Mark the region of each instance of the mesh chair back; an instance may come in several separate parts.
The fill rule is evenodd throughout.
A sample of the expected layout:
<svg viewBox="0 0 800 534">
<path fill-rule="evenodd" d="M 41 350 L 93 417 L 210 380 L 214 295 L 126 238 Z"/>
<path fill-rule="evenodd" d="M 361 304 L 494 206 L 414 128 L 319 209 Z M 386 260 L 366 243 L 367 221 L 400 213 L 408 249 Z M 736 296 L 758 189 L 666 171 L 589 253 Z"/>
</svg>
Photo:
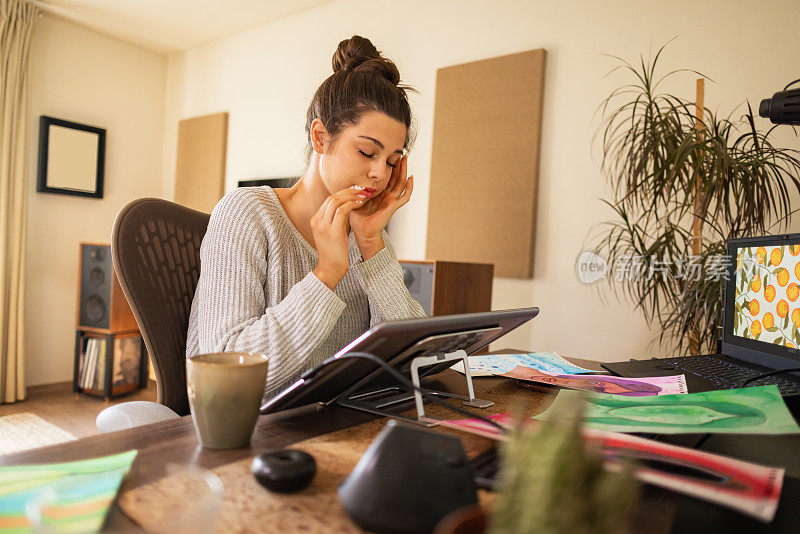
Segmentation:
<svg viewBox="0 0 800 534">
<path fill-rule="evenodd" d="M 180 415 L 189 414 L 186 384 L 185 355 L 189 313 L 200 273 L 200 247 L 211 216 L 162 199 L 145 198 L 133 201 L 123 208 L 117 216 L 112 233 L 112 253 L 113 263 L 123 291 L 131 307 L 140 329 L 154 368 L 158 387 L 157 400 Z"/>
</svg>

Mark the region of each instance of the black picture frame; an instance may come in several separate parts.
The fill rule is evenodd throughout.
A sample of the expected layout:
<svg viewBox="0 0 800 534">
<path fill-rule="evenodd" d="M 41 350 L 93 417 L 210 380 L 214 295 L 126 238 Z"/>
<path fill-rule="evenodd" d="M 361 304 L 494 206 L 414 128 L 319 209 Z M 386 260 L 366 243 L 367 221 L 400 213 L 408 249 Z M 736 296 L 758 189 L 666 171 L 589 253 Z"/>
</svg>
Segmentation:
<svg viewBox="0 0 800 534">
<path fill-rule="evenodd" d="M 103 198 L 106 129 L 43 115 L 40 120 L 37 184 L 37 192 L 96 198 Z M 81 150 L 72 150 L 66 157 L 63 144 L 77 141 Z M 53 128 L 61 128 L 85 133 L 88 137 L 71 135 L 65 138 L 65 132 Z M 65 177 L 77 175 L 81 176 L 81 182 L 73 182 Z M 96 158 L 92 152 L 96 146 Z M 96 145 L 92 142 L 96 135 Z M 88 183 L 93 183 L 93 187 L 88 187 Z"/>
<path fill-rule="evenodd" d="M 274 188 L 288 188 L 293 186 L 300 179 L 299 175 L 294 177 L 272 178 L 264 178 L 244 180 L 238 181 L 238 187 L 245 187 L 262 186 L 267 185 Z"/>
</svg>

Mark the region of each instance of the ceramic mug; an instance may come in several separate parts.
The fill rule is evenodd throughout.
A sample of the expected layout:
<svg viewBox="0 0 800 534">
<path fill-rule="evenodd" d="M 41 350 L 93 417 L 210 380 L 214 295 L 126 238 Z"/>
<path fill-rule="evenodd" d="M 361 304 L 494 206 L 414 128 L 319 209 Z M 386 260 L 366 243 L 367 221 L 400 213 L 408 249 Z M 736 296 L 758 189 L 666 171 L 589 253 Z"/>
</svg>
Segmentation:
<svg viewBox="0 0 800 534">
<path fill-rule="evenodd" d="M 193 421 L 199 439 L 203 446 L 214 449 L 230 449 L 243 447 L 248 445 L 257 419 L 264 391 L 268 368 L 268 359 L 267 355 L 239 352 L 201 354 L 190 357 L 187 361 L 187 392 Z"/>
</svg>

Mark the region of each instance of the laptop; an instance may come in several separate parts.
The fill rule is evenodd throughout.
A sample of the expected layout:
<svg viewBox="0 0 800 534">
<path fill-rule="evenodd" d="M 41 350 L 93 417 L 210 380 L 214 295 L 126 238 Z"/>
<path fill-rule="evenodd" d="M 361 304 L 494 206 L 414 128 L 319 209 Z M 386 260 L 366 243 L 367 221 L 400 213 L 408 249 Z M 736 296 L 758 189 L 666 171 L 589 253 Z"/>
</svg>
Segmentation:
<svg viewBox="0 0 800 534">
<path fill-rule="evenodd" d="M 724 295 L 723 331 L 718 353 L 693 356 L 630 361 L 601 364 L 605 369 L 619 376 L 632 377 L 685 375 L 689 392 L 697 392 L 741 387 L 744 381 L 772 371 L 800 367 L 800 295 L 800 233 L 784 235 L 731 239 L 726 242 L 727 272 Z M 800 371 L 767 377 L 751 382 L 747 386 L 776 384 L 784 398 L 800 399 Z"/>
</svg>

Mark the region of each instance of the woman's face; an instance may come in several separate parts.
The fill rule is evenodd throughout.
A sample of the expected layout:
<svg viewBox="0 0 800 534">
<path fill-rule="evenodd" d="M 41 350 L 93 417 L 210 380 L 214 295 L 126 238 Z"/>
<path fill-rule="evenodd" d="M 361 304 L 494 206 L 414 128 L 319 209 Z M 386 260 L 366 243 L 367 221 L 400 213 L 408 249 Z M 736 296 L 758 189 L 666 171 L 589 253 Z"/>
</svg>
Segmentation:
<svg viewBox="0 0 800 534">
<path fill-rule="evenodd" d="M 330 194 L 355 185 L 363 187 L 369 198 L 378 194 L 386 188 L 393 170 L 399 163 L 402 156 L 406 133 L 406 129 L 404 124 L 380 112 L 370 111 L 362 114 L 359 122 L 344 129 L 333 143 L 327 145 L 319 160 L 319 170 L 324 184 Z"/>
</svg>

